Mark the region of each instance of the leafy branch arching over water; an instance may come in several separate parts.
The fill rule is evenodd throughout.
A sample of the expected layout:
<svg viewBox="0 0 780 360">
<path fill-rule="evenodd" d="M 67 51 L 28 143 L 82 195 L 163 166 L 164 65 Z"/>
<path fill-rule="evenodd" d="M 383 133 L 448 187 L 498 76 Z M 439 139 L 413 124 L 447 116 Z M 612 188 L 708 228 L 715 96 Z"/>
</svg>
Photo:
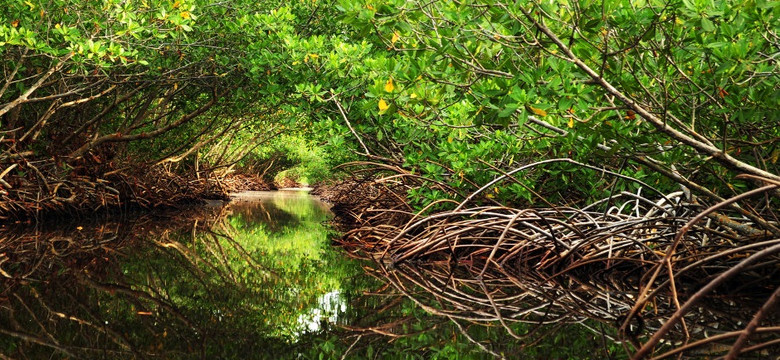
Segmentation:
<svg viewBox="0 0 780 360">
<path fill-rule="evenodd" d="M 225 194 L 220 178 L 239 166 L 270 177 L 286 169 L 299 179 L 325 177 L 326 166 L 358 160 L 356 172 L 367 174 L 342 194 L 346 224 L 358 227 L 348 233 L 347 243 L 418 277 L 426 273 L 406 268 L 417 262 L 465 263 L 464 287 L 448 288 L 452 281 L 421 283 L 423 288 L 439 287 L 478 302 L 479 320 L 493 316 L 503 328 L 519 334 L 496 301 L 510 301 L 530 273 L 540 288 L 564 294 L 532 294 L 549 300 L 550 316 L 561 315 L 554 301 L 582 316 L 583 298 L 602 299 L 603 293 L 589 291 L 611 286 L 624 291 L 603 301 L 625 311 L 615 315 L 595 305 L 593 320 L 620 323 L 616 332 L 598 331 L 624 341 L 628 354 L 661 356 L 663 351 L 698 351 L 723 339 L 727 347 L 712 349 L 732 359 L 740 350 L 763 356 L 776 336 L 776 266 L 778 159 L 780 155 L 778 57 L 780 6 L 769 0 L 528 1 L 306 0 L 287 2 L 181 0 L 54 2 L 15 1 L 0 10 L 0 59 L 4 77 L 0 90 L 0 221 L 35 218 L 44 213 L 67 213 L 132 205 L 146 207 Z M 231 269 L 220 238 L 205 245 L 204 272 L 239 285 L 243 270 Z M 755 304 L 737 320 L 720 317 L 719 329 L 698 330 L 711 323 L 696 320 L 703 301 Z M 47 253 L 42 244 L 21 241 L 7 257 Z M 617 284 L 597 284 L 577 272 L 629 275 Z M 471 333 L 464 321 L 452 323 L 460 335 L 501 356 Z M 83 239 L 58 241 L 51 249 L 88 247 L 94 245 Z M 512 282 L 516 288 L 491 288 L 488 277 Z M 191 263 L 181 245 L 164 248 Z M 36 269 L 37 263 L 14 260 L 3 264 Z M 581 282 L 584 290 L 568 291 L 565 278 Z M 105 291 L 141 295 L 137 289 L 107 287 Z M 28 340 L 61 347 L 41 336 Z M 391 279 L 399 291 L 408 291 L 407 284 Z M 635 326 L 658 335 L 632 334 Z M 675 320 L 659 326 L 661 316 Z M 287 157 L 288 150 L 306 150 Z"/>
</svg>

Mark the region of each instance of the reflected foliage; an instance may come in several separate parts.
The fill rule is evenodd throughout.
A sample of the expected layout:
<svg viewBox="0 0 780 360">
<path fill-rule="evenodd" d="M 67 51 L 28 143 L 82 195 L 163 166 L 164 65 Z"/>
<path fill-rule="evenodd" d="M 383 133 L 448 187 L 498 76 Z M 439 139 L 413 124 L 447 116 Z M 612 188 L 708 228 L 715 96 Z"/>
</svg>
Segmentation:
<svg viewBox="0 0 780 360">
<path fill-rule="evenodd" d="M 423 269 L 411 266 L 388 271 L 382 265 L 352 260 L 330 247 L 329 212 L 324 204 L 294 193 L 277 192 L 237 198 L 229 204 L 176 213 L 126 217 L 117 219 L 43 226 L 37 230 L 5 229 L 0 248 L 1 291 L 0 296 L 0 355 L 20 359 L 56 358 L 267 359 L 329 359 L 333 358 L 476 359 L 503 357 L 587 359 L 597 351 L 604 356 L 621 353 L 609 340 L 609 329 L 604 337 L 570 322 L 558 324 L 529 342 L 512 338 L 504 327 L 457 316 L 445 310 L 441 290 L 427 285 L 443 281 L 437 263 Z M 518 322 L 509 326 L 516 334 L 528 331 L 532 327 Z"/>
<path fill-rule="evenodd" d="M 512 338 L 500 324 L 473 321 L 455 316 L 448 317 L 440 312 L 442 303 L 436 299 L 436 295 L 415 284 L 420 278 L 411 281 L 406 276 L 411 274 L 429 277 L 437 275 L 422 268 L 407 267 L 387 273 L 374 267 L 366 270 L 376 277 L 375 281 L 365 281 L 364 287 L 374 286 L 377 290 L 370 295 L 355 298 L 348 309 L 351 323 L 342 325 L 328 333 L 301 339 L 299 353 L 305 354 L 304 359 L 332 358 L 361 359 L 484 359 L 504 358 L 541 359 L 559 359 L 626 358 L 621 349 L 607 338 L 576 324 L 564 324 L 546 328 L 536 333 L 538 339 L 519 340 Z M 517 332 L 525 332 L 531 329 L 530 325 L 520 324 L 511 327 Z M 401 281 L 408 289 L 398 287 L 397 281 Z M 313 345 L 306 348 L 307 342 Z"/>
<path fill-rule="evenodd" d="M 8 253 L 16 257 L 2 266 L 4 278 L 0 334 L 0 353 L 15 358 L 71 357 L 86 358 L 191 358 L 194 353 L 206 358 L 266 358 L 271 350 L 294 342 L 303 332 L 318 329 L 310 324 L 328 316 L 322 301 L 324 294 L 340 292 L 340 280 L 358 273 L 360 269 L 328 248 L 327 208 L 308 197 L 277 193 L 260 201 L 238 202 L 192 214 L 175 214 L 164 219 L 141 218 L 91 226 L 73 224 L 57 229 L 7 236 L 3 243 Z"/>
</svg>

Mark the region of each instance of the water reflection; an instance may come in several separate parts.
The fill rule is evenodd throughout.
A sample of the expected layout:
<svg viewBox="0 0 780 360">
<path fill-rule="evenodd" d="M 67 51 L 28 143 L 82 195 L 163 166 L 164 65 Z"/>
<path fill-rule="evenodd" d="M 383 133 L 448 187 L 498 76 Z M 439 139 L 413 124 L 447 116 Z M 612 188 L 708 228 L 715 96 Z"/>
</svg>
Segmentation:
<svg viewBox="0 0 780 360">
<path fill-rule="evenodd" d="M 323 204 L 304 194 L 286 193 L 262 193 L 240 198 L 226 206 L 215 206 L 183 213 L 125 218 L 108 221 L 51 225 L 21 232 L 6 228 L 0 241 L 0 275 L 3 279 L 0 296 L 0 357 L 21 358 L 193 358 L 270 358 L 281 352 L 288 353 L 302 335 L 319 331 L 346 309 L 344 304 L 337 304 L 343 281 L 362 272 L 359 266 L 339 255 L 329 247 L 330 231 L 324 223 L 330 215 Z"/>
<path fill-rule="evenodd" d="M 323 358 L 462 359 L 505 358 L 554 359 L 626 358 L 622 345 L 613 343 L 615 319 L 630 302 L 620 290 L 624 283 L 609 279 L 596 283 L 569 278 L 557 282 L 473 274 L 473 264 L 430 263 L 424 264 L 402 263 L 390 268 L 368 261 L 351 260 L 331 245 L 331 231 L 325 223 L 331 217 L 325 205 L 302 193 L 252 193 L 225 205 L 209 206 L 182 212 L 67 223 L 23 230 L 5 228 L 0 231 L 0 358 L 25 359 L 56 358 L 119 359 L 319 359 Z M 688 323 L 704 326 L 707 332 L 730 327 L 727 316 L 701 311 L 701 321 L 692 319 Z M 647 317 L 642 327 L 658 327 L 658 319 Z M 657 304 L 659 314 L 672 305 Z M 547 284 L 528 288 L 524 283 Z"/>
<path fill-rule="evenodd" d="M 347 305 L 346 300 L 338 290 L 334 290 L 321 296 L 318 300 L 318 306 L 311 309 L 308 313 L 299 315 L 298 319 L 298 323 L 305 326 L 300 333 L 309 332 L 317 332 L 326 328 L 321 325 L 328 322 L 333 323 L 339 323 L 339 315 L 347 311 Z"/>
</svg>

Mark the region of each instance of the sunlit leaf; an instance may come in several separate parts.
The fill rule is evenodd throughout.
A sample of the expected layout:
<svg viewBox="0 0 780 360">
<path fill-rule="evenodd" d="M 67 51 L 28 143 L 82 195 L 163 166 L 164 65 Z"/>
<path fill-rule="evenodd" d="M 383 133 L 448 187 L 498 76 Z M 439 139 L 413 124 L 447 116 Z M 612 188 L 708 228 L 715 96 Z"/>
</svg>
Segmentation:
<svg viewBox="0 0 780 360">
<path fill-rule="evenodd" d="M 378 107 L 381 112 L 385 111 L 390 107 L 384 99 L 380 99 L 378 105 Z"/>
<path fill-rule="evenodd" d="M 395 88 L 392 78 L 389 78 L 384 87 L 384 90 L 387 92 L 393 92 Z"/>
<path fill-rule="evenodd" d="M 528 108 L 531 112 L 538 116 L 543 117 L 547 115 L 547 113 L 545 110 L 531 106 L 529 104 Z"/>
</svg>

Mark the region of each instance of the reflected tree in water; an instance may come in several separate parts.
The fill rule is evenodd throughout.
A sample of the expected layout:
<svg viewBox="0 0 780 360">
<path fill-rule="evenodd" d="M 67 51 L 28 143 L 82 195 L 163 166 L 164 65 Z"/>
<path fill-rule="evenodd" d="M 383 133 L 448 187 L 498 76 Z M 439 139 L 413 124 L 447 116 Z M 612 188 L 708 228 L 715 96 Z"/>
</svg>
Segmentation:
<svg viewBox="0 0 780 360">
<path fill-rule="evenodd" d="M 125 221 L 93 225 L 74 225 L 30 233 L 8 232 L 2 242 L 4 256 L 0 352 L 12 358 L 70 357 L 85 358 L 192 358 L 195 353 L 205 358 L 264 358 L 292 343 L 303 333 L 312 329 L 311 322 L 330 315 L 319 311 L 315 320 L 311 310 L 322 307 L 322 296 L 340 290 L 340 281 L 361 270 L 328 249 L 330 231 L 326 228 L 327 212 L 309 198 L 295 199 L 276 198 L 260 203 L 231 205 L 193 214 L 176 214 L 166 219 L 143 217 Z M 272 221 L 262 221 L 264 214 L 270 214 Z"/>
</svg>

